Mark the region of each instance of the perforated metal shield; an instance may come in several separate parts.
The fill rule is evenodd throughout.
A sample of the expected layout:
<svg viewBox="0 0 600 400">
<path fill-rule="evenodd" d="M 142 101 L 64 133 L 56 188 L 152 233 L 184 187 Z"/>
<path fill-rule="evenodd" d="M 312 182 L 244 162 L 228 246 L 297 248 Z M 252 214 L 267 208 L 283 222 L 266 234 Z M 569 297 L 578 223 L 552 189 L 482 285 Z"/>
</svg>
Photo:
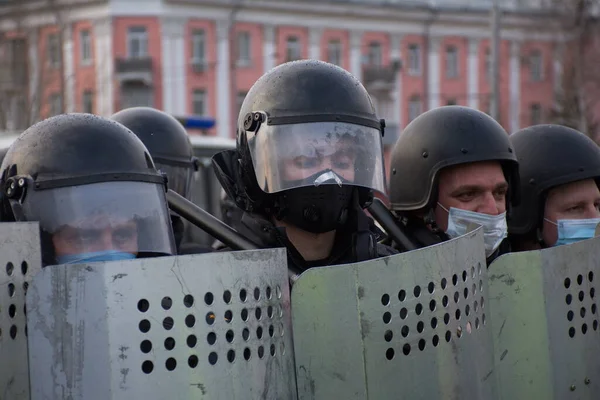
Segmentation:
<svg viewBox="0 0 600 400">
<path fill-rule="evenodd" d="M 491 399 L 494 392 L 494 379 L 488 379 L 493 368 L 493 353 L 488 311 L 487 273 L 482 230 L 477 230 L 462 237 L 434 246 L 389 257 L 356 264 L 311 269 L 301 276 L 292 289 L 292 301 L 295 351 L 299 399 Z"/>
<path fill-rule="evenodd" d="M 600 346 L 599 317 L 597 307 L 596 288 L 600 288 L 600 237 L 566 246 L 561 246 L 538 251 L 508 254 L 497 259 L 489 268 L 490 280 L 490 305 L 496 364 L 493 378 L 498 380 L 499 399 L 600 399 Z"/>
<path fill-rule="evenodd" d="M 25 297 L 31 277 L 41 269 L 41 260 L 39 228 L 37 223 L 0 223 L 0 400 L 29 400 L 29 382 L 27 350 L 27 333 Z"/>
<path fill-rule="evenodd" d="M 296 394 L 286 253 L 284 249 L 220 253 L 80 265 L 58 266 L 45 269 L 33 279 L 28 296 L 29 343 L 32 399 L 228 399 L 294 399 Z"/>
</svg>

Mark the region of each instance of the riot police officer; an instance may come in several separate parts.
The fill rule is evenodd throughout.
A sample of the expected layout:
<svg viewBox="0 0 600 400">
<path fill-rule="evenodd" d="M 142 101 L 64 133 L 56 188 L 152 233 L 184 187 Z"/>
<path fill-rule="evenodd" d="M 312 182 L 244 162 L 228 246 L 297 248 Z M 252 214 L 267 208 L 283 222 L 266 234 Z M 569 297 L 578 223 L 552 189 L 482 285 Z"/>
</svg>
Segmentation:
<svg viewBox="0 0 600 400">
<path fill-rule="evenodd" d="M 186 130 L 173 116 L 159 110 L 147 107 L 134 107 L 119 111 L 110 118 L 124 125 L 139 137 L 149 151 L 158 169 L 168 175 L 168 187 L 190 201 L 191 187 L 194 173 L 198 170 L 199 161 L 193 154 L 193 148 Z M 207 252 L 212 250 L 192 243 L 183 243 L 185 227 L 183 219 L 171 211 L 171 217 L 177 248 L 179 254 L 190 254 Z"/>
<path fill-rule="evenodd" d="M 571 243 L 594 237 L 600 220 L 600 192 L 598 188 L 598 179 L 600 179 L 600 149 L 595 142 L 580 132 L 564 126 L 554 125 L 538 125 L 523 129 L 511 135 L 510 140 L 519 158 L 521 181 L 521 204 L 513 209 L 513 213 L 508 225 L 512 246 L 515 250 L 530 250 Z"/>
<path fill-rule="evenodd" d="M 374 107 L 367 92 L 357 79 L 346 71 L 331 64 L 312 60 L 304 60 L 282 64 L 261 77 L 251 88 L 240 110 L 237 129 L 237 149 L 217 154 L 213 159 L 216 173 L 228 196 L 245 212 L 234 228 L 263 247 L 287 247 L 291 265 L 303 270 L 309 267 L 363 261 L 394 252 L 377 244 L 378 236 L 372 231 L 374 223 L 362 209 L 372 201 L 374 191 L 384 192 L 385 184 L 381 139 L 384 123 L 376 118 Z"/>
<path fill-rule="evenodd" d="M 39 122 L 23 132 L 11 146 L 0 168 L 1 176 L 0 221 L 39 221 L 41 232 L 43 265 L 119 260 L 176 254 L 166 201 L 166 177 L 157 171 L 149 153 L 143 144 L 131 131 L 116 122 L 88 114 L 64 114 Z"/>
<path fill-rule="evenodd" d="M 463 235 L 474 225 L 483 225 L 486 251 L 489 262 L 499 253 L 500 247 L 507 235 L 506 213 L 517 200 L 518 180 L 518 165 L 515 153 L 509 141 L 507 132 L 493 119 L 483 112 L 460 106 L 445 106 L 428 111 L 415 119 L 402 132 L 392 152 L 390 182 L 390 209 L 397 215 L 399 224 L 418 247 L 424 247 Z"/>
</svg>

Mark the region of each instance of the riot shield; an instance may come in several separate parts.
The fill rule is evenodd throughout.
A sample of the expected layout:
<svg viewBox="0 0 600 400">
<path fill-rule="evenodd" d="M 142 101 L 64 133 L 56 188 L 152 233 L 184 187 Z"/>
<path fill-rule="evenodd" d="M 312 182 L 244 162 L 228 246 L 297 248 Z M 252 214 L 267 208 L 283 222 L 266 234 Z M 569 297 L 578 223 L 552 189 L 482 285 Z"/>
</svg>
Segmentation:
<svg viewBox="0 0 600 400">
<path fill-rule="evenodd" d="M 283 249 L 168 257 L 81 265 L 60 265 L 46 268 L 33 279 L 28 295 L 29 349 L 32 400 L 92 399 L 295 399 L 296 393 L 286 253 Z"/>
<path fill-rule="evenodd" d="M 570 245 L 561 246 L 535 251 L 507 254 L 498 259 L 489 267 L 490 281 L 490 308 L 493 314 L 492 325 L 495 353 L 494 377 L 498 383 L 499 393 L 498 398 L 514 400 L 527 399 L 600 399 L 600 335 L 598 324 L 599 320 L 595 290 L 600 278 L 600 237 Z"/>
<path fill-rule="evenodd" d="M 441 399 L 445 398 L 478 399 L 493 399 L 494 379 L 489 379 L 493 366 L 493 353 L 488 311 L 487 271 L 482 230 L 478 229 L 466 235 L 438 245 L 385 258 L 354 264 L 310 269 L 302 275 L 292 289 L 294 341 L 299 399 Z"/>
<path fill-rule="evenodd" d="M 28 328 L 26 322 L 25 296 L 32 276 L 41 269 L 41 255 L 39 237 L 39 227 L 37 223 L 0 223 L 0 400 L 29 400 L 29 377 L 27 351 L 27 340 Z"/>
</svg>

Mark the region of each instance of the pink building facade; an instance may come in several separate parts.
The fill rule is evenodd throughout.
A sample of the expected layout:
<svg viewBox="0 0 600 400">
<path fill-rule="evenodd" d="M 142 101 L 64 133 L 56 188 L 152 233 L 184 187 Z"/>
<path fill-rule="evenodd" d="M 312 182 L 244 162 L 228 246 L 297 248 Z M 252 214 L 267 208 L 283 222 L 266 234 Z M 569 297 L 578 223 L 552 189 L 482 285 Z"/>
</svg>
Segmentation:
<svg viewBox="0 0 600 400">
<path fill-rule="evenodd" d="M 446 8 L 409 8 L 401 5 L 376 5 L 377 1 L 352 2 L 260 1 L 233 9 L 227 1 L 188 0 L 104 0 L 78 6 L 62 15 L 62 36 L 58 42 L 56 20 L 53 14 L 40 10 L 37 18 L 32 18 L 26 35 L 30 93 L 41 86 L 38 119 L 63 112 L 90 112 L 107 116 L 123 108 L 138 105 L 153 106 L 177 115 L 197 114 L 215 118 L 217 126 L 209 133 L 225 137 L 234 137 L 238 110 L 247 91 L 262 74 L 283 62 L 303 58 L 319 59 L 337 64 L 361 79 L 370 93 L 381 117 L 387 120 L 386 145 L 393 144 L 402 128 L 420 113 L 442 105 L 457 104 L 488 111 L 490 96 L 490 35 L 488 11 L 481 9 L 457 12 L 456 5 L 461 1 L 449 0 Z M 543 122 L 554 104 L 555 93 L 560 84 L 562 36 L 540 18 L 513 10 L 503 18 L 500 64 L 500 122 L 510 132 L 531 124 Z M 4 21 L 4 30 L 10 30 L 10 21 Z"/>
</svg>

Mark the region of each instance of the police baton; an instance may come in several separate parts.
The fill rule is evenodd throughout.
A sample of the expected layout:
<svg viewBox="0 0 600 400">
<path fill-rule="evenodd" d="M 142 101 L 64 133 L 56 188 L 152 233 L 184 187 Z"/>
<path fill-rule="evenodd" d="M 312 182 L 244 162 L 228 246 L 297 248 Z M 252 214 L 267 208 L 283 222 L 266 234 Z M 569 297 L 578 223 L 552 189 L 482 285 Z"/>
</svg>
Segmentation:
<svg viewBox="0 0 600 400">
<path fill-rule="evenodd" d="M 234 250 L 255 250 L 260 249 L 260 247 L 238 232 L 212 215 L 172 190 L 170 188 L 167 193 L 167 200 L 170 208 L 184 218 L 196 226 L 222 242 L 224 244 Z M 298 273 L 288 268 L 290 284 L 293 284 L 298 278 Z"/>
<path fill-rule="evenodd" d="M 392 239 L 394 241 L 398 244 L 404 247 L 407 251 L 414 250 L 418 248 L 401 229 L 395 218 L 385 205 L 380 199 L 375 198 L 372 204 L 368 208 L 368 210 L 373 217 L 384 229 Z"/>
</svg>

